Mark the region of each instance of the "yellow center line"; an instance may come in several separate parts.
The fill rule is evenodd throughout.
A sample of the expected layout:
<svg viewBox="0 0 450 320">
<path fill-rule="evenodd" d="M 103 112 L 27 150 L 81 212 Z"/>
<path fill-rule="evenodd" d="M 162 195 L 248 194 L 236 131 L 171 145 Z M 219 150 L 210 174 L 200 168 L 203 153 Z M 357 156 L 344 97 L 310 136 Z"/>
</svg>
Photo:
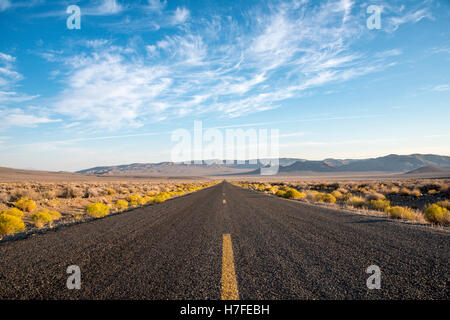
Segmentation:
<svg viewBox="0 0 450 320">
<path fill-rule="evenodd" d="M 233 252 L 231 238 L 230 234 L 223 234 L 223 246 L 222 269 L 222 279 L 221 300 L 239 300 L 239 296 L 236 276 L 235 271 Z"/>
</svg>

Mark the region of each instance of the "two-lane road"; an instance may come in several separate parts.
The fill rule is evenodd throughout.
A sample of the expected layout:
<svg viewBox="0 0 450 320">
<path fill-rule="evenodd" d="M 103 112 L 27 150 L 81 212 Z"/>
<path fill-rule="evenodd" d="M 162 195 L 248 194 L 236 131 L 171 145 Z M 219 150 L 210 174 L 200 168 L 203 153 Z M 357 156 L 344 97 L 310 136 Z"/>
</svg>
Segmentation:
<svg viewBox="0 0 450 320">
<path fill-rule="evenodd" d="M 411 299 L 449 299 L 449 233 L 430 228 L 413 226 L 379 218 L 357 215 L 286 200 L 239 188 L 227 183 L 222 184 L 159 204 L 137 209 L 127 213 L 64 228 L 22 240 L 0 243 L 0 298 L 13 299 L 220 299 L 222 295 L 222 270 L 229 270 L 231 295 L 236 288 L 240 299 Z M 81 290 L 68 290 L 66 268 L 71 264 L 81 267 Z M 381 290 L 368 290 L 366 284 L 369 275 L 365 271 L 372 264 L 381 268 Z"/>
</svg>

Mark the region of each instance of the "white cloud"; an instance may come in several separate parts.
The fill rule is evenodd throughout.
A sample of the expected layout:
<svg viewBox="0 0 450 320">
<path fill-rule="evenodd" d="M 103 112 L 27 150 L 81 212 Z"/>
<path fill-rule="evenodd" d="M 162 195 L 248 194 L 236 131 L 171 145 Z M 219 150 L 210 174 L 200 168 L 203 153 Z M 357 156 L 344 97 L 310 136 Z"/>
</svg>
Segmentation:
<svg viewBox="0 0 450 320">
<path fill-rule="evenodd" d="M 3 11 L 11 7 L 11 2 L 8 0 L 0 0 L 0 11 Z"/>
<path fill-rule="evenodd" d="M 66 87 L 57 97 L 53 106 L 55 111 L 68 116 L 74 121 L 87 121 L 98 127 L 116 128 L 127 125 L 138 126 L 151 121 L 184 116 L 193 112 L 197 114 L 212 112 L 225 116 L 234 117 L 279 107 L 283 100 L 300 97 L 310 94 L 311 89 L 360 77 L 367 74 L 380 71 L 394 65 L 392 59 L 401 54 L 401 50 L 394 49 L 371 53 L 355 51 L 352 46 L 360 37 L 368 32 L 364 25 L 354 16 L 353 0 L 331 0 L 324 2 L 305 3 L 307 1 L 282 3 L 276 7 L 269 7 L 267 11 L 253 10 L 246 13 L 247 22 L 243 25 L 232 18 L 215 16 L 190 22 L 171 35 L 152 42 L 140 42 L 134 45 L 117 46 L 104 39 L 90 40 L 86 43 L 93 51 L 66 58 L 67 72 L 61 71 L 61 75 L 66 74 Z M 176 24 L 185 22 L 190 16 L 189 10 L 178 7 L 172 17 Z M 149 1 L 150 6 L 162 8 L 164 3 Z"/>
<path fill-rule="evenodd" d="M 18 108 L 12 109 L 0 109 L 0 122 L 4 124 L 4 126 L 8 127 L 12 126 L 29 127 L 34 127 L 39 124 L 49 123 L 54 122 L 58 122 L 61 120 L 55 119 L 51 119 L 45 116 L 41 116 L 30 114 L 32 113 L 27 113 L 23 110 Z"/>
<path fill-rule="evenodd" d="M 101 14 L 116 14 L 122 11 L 122 6 L 115 0 L 103 0 L 101 4 L 98 8 L 98 12 Z"/>
<path fill-rule="evenodd" d="M 147 45 L 146 48 L 147 53 L 149 56 L 153 56 L 157 55 L 157 47 L 154 45 Z"/>
<path fill-rule="evenodd" d="M 206 45 L 205 45 L 201 36 L 189 34 L 185 36 L 178 36 L 166 37 L 162 40 L 157 42 L 156 46 L 160 49 L 166 54 L 168 58 L 173 59 L 180 61 L 185 65 L 199 65 L 203 63 L 203 59 L 206 57 L 207 51 Z M 152 48 L 149 50 L 153 50 L 152 46 L 148 46 L 147 49 Z"/>
<path fill-rule="evenodd" d="M 125 124 L 135 126 L 141 125 L 143 120 L 151 117 L 153 113 L 161 114 L 166 106 L 155 100 L 171 85 L 172 81 L 167 75 L 167 70 L 163 67 L 153 67 L 127 61 L 123 56 L 106 52 L 100 52 L 82 60 L 73 60 L 74 69 L 67 81 L 68 86 L 58 97 L 54 107 L 57 112 L 68 115 L 77 120 L 86 120 L 93 123 L 96 127 L 117 128 Z"/>
<path fill-rule="evenodd" d="M 0 103 L 7 104 L 17 102 L 22 102 L 26 101 L 31 100 L 38 96 L 31 96 L 13 91 L 19 81 L 23 79 L 23 76 L 15 70 L 14 62 L 16 61 L 16 58 L 10 55 L 6 54 L 0 52 Z"/>
<path fill-rule="evenodd" d="M 0 52 L 0 60 L 6 61 L 9 62 L 13 62 L 15 61 L 15 57 L 12 56 L 4 53 Z"/>
<path fill-rule="evenodd" d="M 443 53 L 446 54 L 450 54 L 450 47 L 448 46 L 442 46 L 440 47 L 436 47 L 431 49 L 430 51 L 434 54 L 439 54 Z"/>
<path fill-rule="evenodd" d="M 173 25 L 177 25 L 185 23 L 189 18 L 190 14 L 190 11 L 187 9 L 183 7 L 184 8 L 177 7 L 176 12 L 175 10 L 173 17 L 172 15 L 171 21 Z"/>
<path fill-rule="evenodd" d="M 148 8 L 152 11 L 160 12 L 164 9 L 167 4 L 167 2 L 166 0 L 162 1 L 158 0 L 148 0 Z"/>
<path fill-rule="evenodd" d="M 403 53 L 402 50 L 398 49 L 390 49 L 392 50 L 388 50 L 380 52 L 376 54 L 375 53 L 375 57 L 380 58 L 390 57 L 394 56 L 398 56 L 402 54 Z"/>
<path fill-rule="evenodd" d="M 15 81 L 22 79 L 22 76 L 17 72 L 7 68 L 1 67 L 0 68 L 0 78 L 1 76 L 9 78 Z"/>
<path fill-rule="evenodd" d="M 442 85 L 437 85 L 432 88 L 433 91 L 443 92 L 446 91 L 450 91 L 450 84 L 440 84 Z"/>
<path fill-rule="evenodd" d="M 28 101 L 36 98 L 40 96 L 38 95 L 34 95 L 32 96 L 18 93 L 14 91 L 0 91 L 0 103 L 18 103 Z M 0 87 L 1 85 L 1 78 L 0 80 Z"/>
<path fill-rule="evenodd" d="M 346 22 L 349 18 L 351 14 L 352 7 L 354 3 L 353 1 L 349 0 L 341 0 L 341 5 L 345 13 L 344 15 L 343 22 Z"/>
<path fill-rule="evenodd" d="M 94 48 L 97 48 L 102 47 L 108 44 L 110 44 L 110 41 L 105 39 L 95 39 L 93 40 L 88 40 L 85 42 L 86 46 Z"/>
<path fill-rule="evenodd" d="M 388 32 L 393 32 L 397 30 L 402 24 L 411 23 L 416 23 L 426 18 L 433 19 L 433 17 L 428 7 L 419 8 L 415 8 L 407 11 L 406 12 L 402 6 L 401 8 L 384 5 L 384 8 L 387 8 L 386 13 L 389 14 L 386 19 L 387 21 L 386 25 L 381 28 Z"/>
<path fill-rule="evenodd" d="M 279 136 L 280 138 L 284 138 L 295 137 L 303 136 L 306 134 L 303 132 L 292 132 L 294 133 L 280 134 Z"/>
<path fill-rule="evenodd" d="M 95 4 L 99 4 L 90 7 L 82 8 L 82 15 L 102 16 L 115 15 L 121 13 L 125 8 L 116 0 L 101 0 L 100 2 L 96 1 Z M 57 11 L 53 12 L 49 12 L 42 14 L 38 15 L 38 17 L 56 16 L 62 14 Z"/>
</svg>

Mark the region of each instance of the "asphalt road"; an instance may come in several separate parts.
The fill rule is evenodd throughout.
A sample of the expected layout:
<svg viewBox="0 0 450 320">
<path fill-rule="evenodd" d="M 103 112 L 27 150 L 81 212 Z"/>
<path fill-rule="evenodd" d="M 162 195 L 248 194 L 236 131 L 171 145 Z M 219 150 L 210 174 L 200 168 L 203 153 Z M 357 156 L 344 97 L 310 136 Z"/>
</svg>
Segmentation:
<svg viewBox="0 0 450 320">
<path fill-rule="evenodd" d="M 221 299 L 222 245 L 223 234 L 230 234 L 235 274 L 240 299 L 449 299 L 449 232 L 409 225 L 390 220 L 347 213 L 282 199 L 247 190 L 225 183 L 159 204 L 137 209 L 127 213 L 68 227 L 20 240 L 0 244 L 0 299 Z M 81 290 L 69 290 L 66 286 L 67 275 L 66 268 L 70 265 L 79 265 L 81 272 Z M 369 275 L 365 270 L 371 265 L 378 265 L 381 271 L 381 289 L 369 290 L 365 284 Z"/>
</svg>

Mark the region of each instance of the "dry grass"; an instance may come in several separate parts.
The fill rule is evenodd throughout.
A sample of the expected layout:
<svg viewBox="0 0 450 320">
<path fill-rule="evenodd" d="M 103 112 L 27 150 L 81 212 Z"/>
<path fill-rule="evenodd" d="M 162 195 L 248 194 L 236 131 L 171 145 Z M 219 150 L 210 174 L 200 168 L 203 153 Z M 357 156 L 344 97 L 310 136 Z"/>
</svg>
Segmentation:
<svg viewBox="0 0 450 320">
<path fill-rule="evenodd" d="M 114 205 L 115 209 L 118 211 L 123 211 L 127 209 L 128 209 L 129 204 L 128 201 L 124 200 L 117 200 Z"/>
<path fill-rule="evenodd" d="M 110 208 L 108 205 L 101 203 L 91 203 L 93 204 L 89 204 L 86 208 L 86 213 L 90 216 L 94 218 L 100 218 L 104 217 L 109 214 Z"/>
<path fill-rule="evenodd" d="M 42 209 L 41 210 L 34 212 L 31 216 L 31 218 L 37 228 L 41 228 L 45 225 L 47 224 L 51 224 L 53 220 L 53 218 L 48 209 Z"/>
<path fill-rule="evenodd" d="M 0 215 L 0 238 L 6 235 L 10 235 L 19 232 L 25 231 L 25 225 L 21 218 L 11 215 L 3 213 L 1 214 Z"/>
<path fill-rule="evenodd" d="M 35 202 L 26 198 L 20 198 L 19 200 L 15 202 L 15 206 L 23 211 L 30 212 L 32 212 L 37 206 Z"/>
<path fill-rule="evenodd" d="M 383 199 L 379 199 L 377 200 L 370 200 L 370 202 L 369 207 L 374 210 L 381 211 L 386 211 L 390 206 L 390 201 L 388 200 Z"/>
<path fill-rule="evenodd" d="M 433 204 L 431 205 L 425 209 L 424 213 L 426 217 L 430 222 L 438 224 L 446 225 L 450 225 L 450 213 L 447 208 L 441 206 L 437 204 Z"/>
</svg>

